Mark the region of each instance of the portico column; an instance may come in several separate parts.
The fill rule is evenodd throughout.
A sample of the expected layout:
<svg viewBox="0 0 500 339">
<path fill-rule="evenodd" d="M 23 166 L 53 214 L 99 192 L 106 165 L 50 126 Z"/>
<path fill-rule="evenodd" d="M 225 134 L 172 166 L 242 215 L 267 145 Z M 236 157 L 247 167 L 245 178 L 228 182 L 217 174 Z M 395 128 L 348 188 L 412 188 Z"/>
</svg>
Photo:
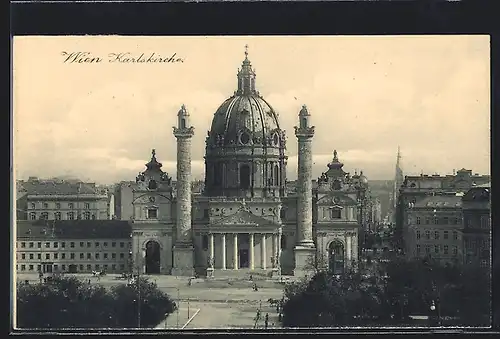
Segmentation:
<svg viewBox="0 0 500 339">
<path fill-rule="evenodd" d="M 281 240 L 282 234 L 280 229 L 280 232 L 278 232 L 277 242 L 278 250 L 277 249 L 278 255 L 278 268 L 281 264 L 281 250 L 282 252 L 281 245 Z"/>
<path fill-rule="evenodd" d="M 275 233 L 273 233 L 272 238 L 272 257 L 274 258 L 274 262 L 277 263 L 277 257 L 278 253 L 277 246 L 277 234 Z M 278 265 L 273 265 L 273 267 L 276 267 Z"/>
<path fill-rule="evenodd" d="M 252 270 L 254 270 L 254 235 L 255 234 L 251 233 L 249 235 L 249 246 L 250 256 L 249 261 L 251 271 Z"/>
<path fill-rule="evenodd" d="M 213 266 L 212 263 L 215 263 L 214 258 L 214 235 L 215 234 L 211 233 L 209 235 L 209 246 L 210 254 L 211 266 Z"/>
<path fill-rule="evenodd" d="M 262 269 L 266 269 L 266 234 L 264 233 L 262 234 L 261 247 L 261 263 Z"/>
<path fill-rule="evenodd" d="M 352 239 L 350 234 L 347 234 L 346 241 L 346 242 L 347 259 L 349 263 L 350 265 L 351 257 L 351 239 Z"/>
<path fill-rule="evenodd" d="M 236 232 L 234 235 L 234 246 L 233 263 L 233 268 L 234 270 L 238 270 L 238 235 Z"/>
<path fill-rule="evenodd" d="M 221 236 L 221 251 L 222 265 L 221 269 L 224 270 L 226 269 L 226 240 L 225 233 L 222 233 Z"/>
</svg>

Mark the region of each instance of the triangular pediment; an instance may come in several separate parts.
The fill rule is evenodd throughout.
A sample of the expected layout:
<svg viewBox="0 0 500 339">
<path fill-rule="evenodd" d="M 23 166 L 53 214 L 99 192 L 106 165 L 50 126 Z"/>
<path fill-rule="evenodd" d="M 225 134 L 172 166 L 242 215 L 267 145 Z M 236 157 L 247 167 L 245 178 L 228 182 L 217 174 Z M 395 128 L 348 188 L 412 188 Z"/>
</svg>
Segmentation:
<svg viewBox="0 0 500 339">
<path fill-rule="evenodd" d="M 356 201 L 352 198 L 348 196 L 344 195 L 325 195 L 318 200 L 318 205 L 339 206 L 348 206 L 357 205 Z"/>
<path fill-rule="evenodd" d="M 215 225 L 252 225 L 256 226 L 263 225 L 268 225 L 273 223 L 272 221 L 253 214 L 246 209 L 240 209 L 235 213 L 231 215 L 222 218 L 212 223 Z"/>
</svg>

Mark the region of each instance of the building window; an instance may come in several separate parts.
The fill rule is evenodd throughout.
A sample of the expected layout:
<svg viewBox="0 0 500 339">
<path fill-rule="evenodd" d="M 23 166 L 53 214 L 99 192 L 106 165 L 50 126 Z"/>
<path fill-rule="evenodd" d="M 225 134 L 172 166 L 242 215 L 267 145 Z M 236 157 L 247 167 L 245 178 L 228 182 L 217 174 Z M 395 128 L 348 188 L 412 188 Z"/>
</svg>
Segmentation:
<svg viewBox="0 0 500 339">
<path fill-rule="evenodd" d="M 438 217 L 434 217 L 434 223 L 435 225 L 439 224 L 439 220 Z"/>
<path fill-rule="evenodd" d="M 61 242 L 61 248 L 65 248 L 65 242 Z"/>
<path fill-rule="evenodd" d="M 331 208 L 331 219 L 340 219 L 341 217 L 341 210 L 337 208 L 333 208 L 332 210 Z"/>
<path fill-rule="evenodd" d="M 81 242 L 79 243 L 80 247 L 84 247 L 84 242 Z"/>
<path fill-rule="evenodd" d="M 420 245 L 416 245 L 416 255 L 419 256 L 420 256 L 421 252 L 421 247 Z"/>
<path fill-rule="evenodd" d="M 23 253 L 22 252 L 21 257 L 24 261 L 26 258 L 25 259 L 26 255 Z"/>
<path fill-rule="evenodd" d="M 56 264 L 54 264 L 54 271 L 58 271 L 58 265 Z"/>
<path fill-rule="evenodd" d="M 62 267 L 62 271 L 65 271 L 66 269 L 66 265 L 63 264 Z"/>
<path fill-rule="evenodd" d="M 90 212 L 86 211 L 82 214 L 84 215 L 84 219 L 86 220 L 90 220 Z"/>
<path fill-rule="evenodd" d="M 430 245 L 426 245 L 425 247 L 425 251 L 428 256 L 430 253 Z"/>
<path fill-rule="evenodd" d="M 34 255 L 35 254 L 31 253 L 30 252 L 29 257 L 32 261 L 34 259 Z"/>
<path fill-rule="evenodd" d="M 421 222 L 420 216 L 419 218 L 417 215 L 416 220 L 416 224 L 420 224 Z"/>
<path fill-rule="evenodd" d="M 95 247 L 99 247 L 100 245 L 100 243 L 99 242 L 95 242 Z"/>
<path fill-rule="evenodd" d="M 23 264 L 21 266 L 21 271 L 25 271 L 26 270 L 26 266 L 27 265 Z"/>
<path fill-rule="evenodd" d="M 202 237 L 202 246 L 204 251 L 208 250 L 209 245 L 208 236 L 209 235 L 204 234 Z"/>
<path fill-rule="evenodd" d="M 34 265 L 30 264 L 29 267 L 29 271 L 33 271 L 34 269 Z"/>
<path fill-rule="evenodd" d="M 421 237 L 421 233 L 418 229 L 416 232 L 416 239 L 420 239 Z"/>
<path fill-rule="evenodd" d="M 74 248 L 75 246 L 75 242 L 70 242 L 70 248 Z"/>
<path fill-rule="evenodd" d="M 41 215 L 41 219 L 46 220 L 48 220 L 48 212 L 42 212 Z"/>
<path fill-rule="evenodd" d="M 431 219 L 427 217 L 426 220 L 426 224 L 430 224 L 431 223 Z"/>
<path fill-rule="evenodd" d="M 443 253 L 446 255 L 448 255 L 448 245 L 444 245 L 443 249 Z"/>
<path fill-rule="evenodd" d="M 111 269 L 113 271 L 117 270 L 116 269 L 116 265 L 114 264 L 112 264 Z"/>
<path fill-rule="evenodd" d="M 60 203 L 56 203 L 56 209 L 60 209 L 61 208 L 61 204 Z"/>
<path fill-rule="evenodd" d="M 124 259 L 124 253 L 120 253 L 120 259 Z"/>
<path fill-rule="evenodd" d="M 87 253 L 87 259 L 90 260 L 91 260 L 91 253 Z"/>
<path fill-rule="evenodd" d="M 108 253 L 104 253 L 103 255 L 103 259 L 108 259 Z"/>
<path fill-rule="evenodd" d="M 147 211 L 147 218 L 150 219 L 157 219 L 157 209 L 155 208 L 149 208 Z"/>
<path fill-rule="evenodd" d="M 75 259 L 75 253 L 70 253 L 70 259 Z"/>
<path fill-rule="evenodd" d="M 37 258 L 41 260 L 42 258 L 42 257 L 41 253 L 38 253 L 37 256 Z"/>
<path fill-rule="evenodd" d="M 84 259 L 84 253 L 80 253 L 80 259 Z"/>
<path fill-rule="evenodd" d="M 489 227 L 489 217 L 485 216 L 481 216 L 480 222 L 481 224 L 481 228 L 484 229 L 488 229 Z"/>
<path fill-rule="evenodd" d="M 90 209 L 90 203 L 85 203 L 84 205 L 84 209 Z"/>
<path fill-rule="evenodd" d="M 46 260 L 50 260 L 50 254 L 48 253 L 46 253 L 45 258 Z"/>
<path fill-rule="evenodd" d="M 58 259 L 58 253 L 54 253 L 53 255 L 54 259 Z"/>
<path fill-rule="evenodd" d="M 84 265 L 82 264 L 79 265 L 79 270 L 82 271 L 84 270 Z"/>
<path fill-rule="evenodd" d="M 112 248 L 116 247 L 116 242 L 112 242 L 111 245 L 111 247 L 114 247 Z"/>
<path fill-rule="evenodd" d="M 430 230 L 426 230 L 425 232 L 425 236 L 427 240 L 430 240 Z"/>
<path fill-rule="evenodd" d="M 120 248 L 124 248 L 124 242 L 120 242 Z"/>
<path fill-rule="evenodd" d="M 458 240 L 458 232 L 457 231 L 453 231 L 453 240 Z"/>
<path fill-rule="evenodd" d="M 437 241 L 439 238 L 439 231 L 435 231 L 434 233 L 434 237 Z"/>
<path fill-rule="evenodd" d="M 240 187 L 243 189 L 248 189 L 250 186 L 250 169 L 249 165 L 245 164 L 244 164 L 240 166 Z"/>
<path fill-rule="evenodd" d="M 26 243 L 25 242 L 21 242 L 21 248 L 25 248 L 26 247 Z"/>
<path fill-rule="evenodd" d="M 107 242 L 103 242 L 103 247 L 108 247 L 108 243 Z"/>
<path fill-rule="evenodd" d="M 99 253 L 95 253 L 95 259 L 99 260 L 100 258 L 100 254 Z"/>
<path fill-rule="evenodd" d="M 39 263 L 37 266 L 37 271 L 40 272 L 41 270 L 41 266 Z"/>
<path fill-rule="evenodd" d="M 116 253 L 112 253 L 111 256 L 112 259 L 116 259 Z"/>
<path fill-rule="evenodd" d="M 67 215 L 67 219 L 69 220 L 73 220 L 75 219 L 74 212 L 68 212 Z"/>
<path fill-rule="evenodd" d="M 50 242 L 46 242 L 45 245 L 46 248 L 50 248 Z"/>
<path fill-rule="evenodd" d="M 61 220 L 61 213 L 60 212 L 56 212 L 55 215 L 55 220 Z"/>
<path fill-rule="evenodd" d="M 44 203 L 43 206 L 44 209 L 48 209 L 49 207 L 48 203 Z"/>
<path fill-rule="evenodd" d="M 36 204 L 35 203 L 31 203 L 31 209 L 36 209 Z"/>
<path fill-rule="evenodd" d="M 108 264 L 104 264 L 103 267 L 104 271 L 107 271 L 108 269 Z"/>
<path fill-rule="evenodd" d="M 87 248 L 90 248 L 91 246 L 91 242 L 87 242 Z"/>
<path fill-rule="evenodd" d="M 449 231 L 445 230 L 443 233 L 444 237 L 444 239 L 448 239 L 449 237 Z"/>
<path fill-rule="evenodd" d="M 87 264 L 87 270 L 90 271 L 92 270 L 92 268 L 91 264 Z"/>
<path fill-rule="evenodd" d="M 68 205 L 69 209 L 73 209 L 74 208 L 74 204 L 72 203 L 68 203 Z"/>
<path fill-rule="evenodd" d="M 65 254 L 67 253 L 61 253 L 61 259 L 66 259 L 66 255 Z"/>
<path fill-rule="evenodd" d="M 41 248 L 42 247 L 42 243 L 41 242 L 37 242 L 37 248 Z"/>
<path fill-rule="evenodd" d="M 30 220 L 36 220 L 36 213 L 35 212 L 31 212 L 30 215 Z"/>
<path fill-rule="evenodd" d="M 434 251 L 437 255 L 439 252 L 439 245 L 435 245 L 434 247 Z"/>
<path fill-rule="evenodd" d="M 124 271 L 123 270 L 125 269 L 125 265 L 124 264 L 120 264 L 120 270 Z"/>
<path fill-rule="evenodd" d="M 58 248 L 58 242 L 54 242 L 53 246 L 54 248 Z"/>
</svg>

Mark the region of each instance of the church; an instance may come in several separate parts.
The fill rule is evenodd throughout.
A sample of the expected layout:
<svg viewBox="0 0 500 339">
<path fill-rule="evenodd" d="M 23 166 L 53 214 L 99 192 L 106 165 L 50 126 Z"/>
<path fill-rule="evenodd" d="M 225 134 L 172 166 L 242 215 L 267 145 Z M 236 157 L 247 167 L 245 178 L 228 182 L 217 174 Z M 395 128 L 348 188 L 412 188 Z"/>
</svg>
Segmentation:
<svg viewBox="0 0 500 339">
<path fill-rule="evenodd" d="M 146 274 L 167 274 L 183 276 L 223 276 L 230 271 L 240 270 L 271 275 L 305 275 L 319 267 L 329 267 L 339 274 L 358 260 L 358 247 L 360 192 L 367 187 L 367 179 L 361 173 L 352 176 L 345 171 L 336 151 L 320 178 L 312 180 L 312 153 L 315 127 L 311 125 L 312 116 L 305 105 L 298 112 L 295 134 L 298 145 L 297 181 L 291 182 L 286 179 L 287 156 L 285 131 L 281 128 L 277 113 L 259 93 L 256 84 L 256 75 L 245 50 L 245 58 L 237 74 L 237 90 L 216 111 L 206 138 L 204 187 L 200 194 L 193 194 L 191 171 L 191 141 L 196 129 L 191 125 L 188 109 L 183 105 L 178 112 L 173 134 L 177 141 L 177 177 L 175 181 L 164 171 L 153 150 L 151 160 L 128 188 L 131 194 L 132 254 L 135 267 Z"/>
</svg>

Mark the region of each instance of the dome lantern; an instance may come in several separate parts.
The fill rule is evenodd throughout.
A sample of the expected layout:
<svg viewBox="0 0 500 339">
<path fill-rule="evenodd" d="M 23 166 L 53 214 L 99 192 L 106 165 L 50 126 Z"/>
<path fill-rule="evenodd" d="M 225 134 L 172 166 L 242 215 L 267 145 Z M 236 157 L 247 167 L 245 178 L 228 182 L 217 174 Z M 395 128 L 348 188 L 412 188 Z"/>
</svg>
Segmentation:
<svg viewBox="0 0 500 339">
<path fill-rule="evenodd" d="M 256 95 L 258 94 L 255 87 L 255 83 L 256 73 L 252 68 L 250 60 L 248 58 L 248 45 L 245 45 L 245 58 L 243 62 L 242 61 L 242 66 L 237 75 L 238 81 L 238 89 L 236 93 L 238 95 Z"/>
</svg>

